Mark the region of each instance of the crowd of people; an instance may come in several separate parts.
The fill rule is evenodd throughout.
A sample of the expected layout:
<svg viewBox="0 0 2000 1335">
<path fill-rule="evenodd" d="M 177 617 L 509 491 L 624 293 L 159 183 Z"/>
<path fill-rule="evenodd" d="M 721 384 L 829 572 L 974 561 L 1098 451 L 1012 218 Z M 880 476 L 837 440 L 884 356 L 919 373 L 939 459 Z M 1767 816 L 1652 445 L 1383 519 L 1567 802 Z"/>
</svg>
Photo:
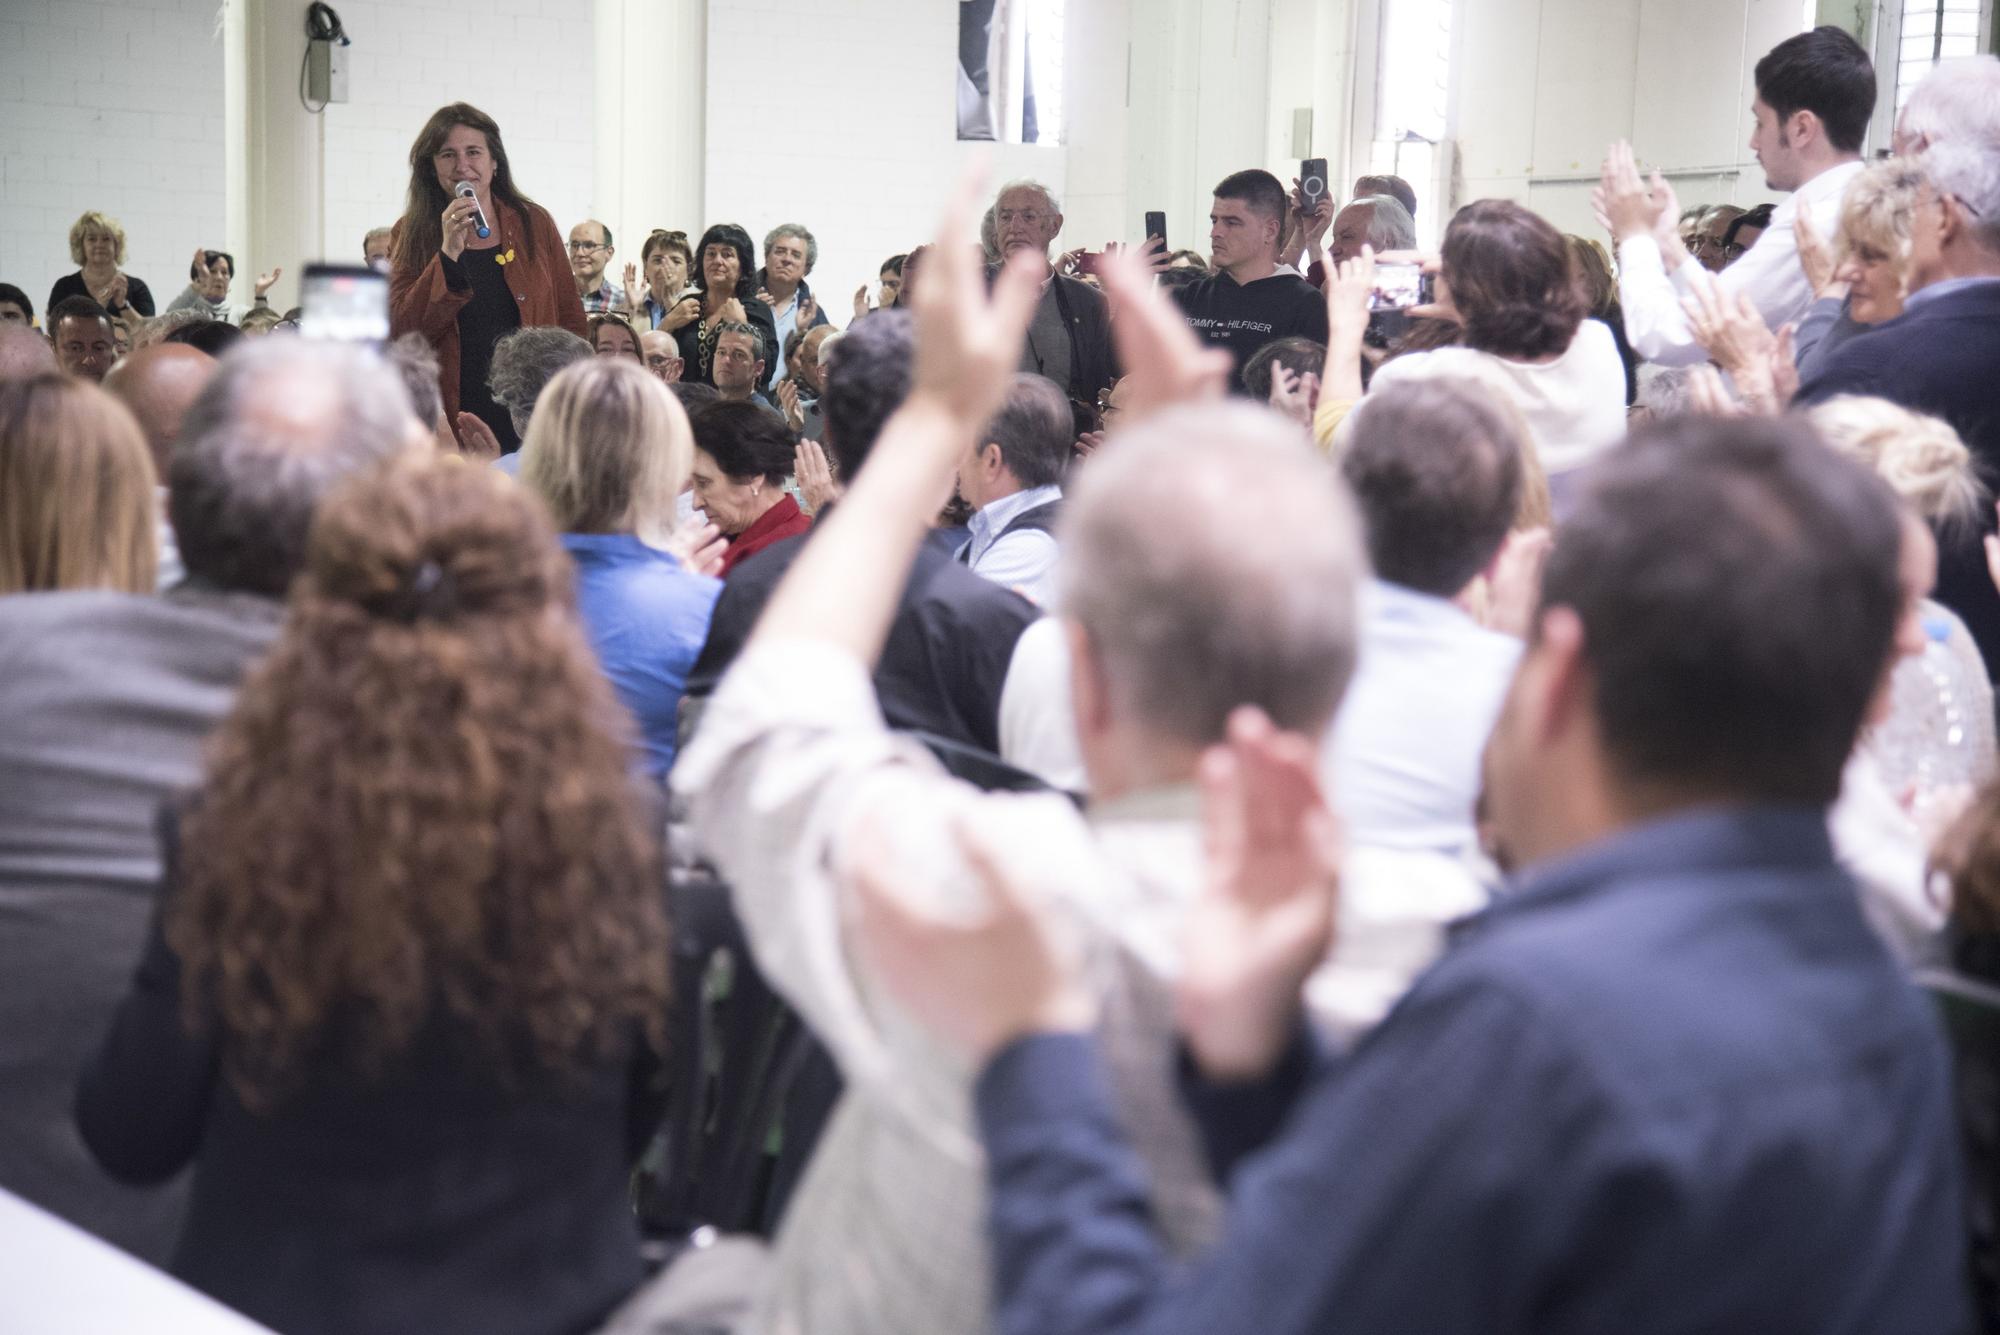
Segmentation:
<svg viewBox="0 0 2000 1335">
<path fill-rule="evenodd" d="M 388 285 L 388 342 L 316 338 L 208 247 L 163 312 L 103 213 L 80 217 L 47 303 L 0 282 L 0 1186 L 279 1331 L 641 1332 L 2000 1331 L 2000 785 L 1993 686 L 2000 639 L 2000 58 L 1944 63 L 1910 95 L 1880 161 L 1862 157 L 1879 87 L 1860 45 L 1825 26 L 1781 42 L 1757 64 L 1752 150 L 1780 203 L 1682 205 L 1633 144 L 1611 144 L 1592 200 L 1604 236 L 1568 235 L 1516 201 L 1467 201 L 1419 253 L 1411 185 L 1370 175 L 1339 200 L 1248 167 L 1214 187 L 1207 251 L 1063 252 L 1061 200 L 1041 183 L 962 181 L 931 239 L 885 261 L 839 322 L 810 284 L 820 244 L 804 223 L 653 230 L 625 262 L 601 220 L 561 228 L 517 183 L 497 123 L 464 102 L 441 107 L 412 142 L 405 214 L 361 245 Z"/>
</svg>

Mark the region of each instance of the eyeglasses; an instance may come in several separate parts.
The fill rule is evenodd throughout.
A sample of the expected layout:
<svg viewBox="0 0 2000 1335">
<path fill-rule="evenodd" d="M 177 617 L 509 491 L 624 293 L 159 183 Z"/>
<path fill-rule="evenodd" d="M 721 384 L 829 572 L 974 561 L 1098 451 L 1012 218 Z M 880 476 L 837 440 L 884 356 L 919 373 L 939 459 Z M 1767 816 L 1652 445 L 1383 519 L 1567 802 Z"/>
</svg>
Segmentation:
<svg viewBox="0 0 2000 1335">
<path fill-rule="evenodd" d="M 600 243 L 577 241 L 570 241 L 566 247 L 571 254 L 586 254 L 603 249 L 608 249 L 608 247 Z"/>
</svg>

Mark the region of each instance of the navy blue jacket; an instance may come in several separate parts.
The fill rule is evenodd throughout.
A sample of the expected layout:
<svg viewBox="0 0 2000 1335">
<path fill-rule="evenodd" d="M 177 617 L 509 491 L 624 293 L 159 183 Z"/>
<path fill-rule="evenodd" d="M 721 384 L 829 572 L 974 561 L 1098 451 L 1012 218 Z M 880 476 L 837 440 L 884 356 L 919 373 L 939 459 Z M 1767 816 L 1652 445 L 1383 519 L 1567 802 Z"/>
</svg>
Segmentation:
<svg viewBox="0 0 2000 1335">
<path fill-rule="evenodd" d="M 1254 1331 L 1262 1335 L 1759 1331 L 1760 1335 L 1964 1331 L 1969 1325 L 1961 1186 L 1947 1056 L 1934 1018 L 1865 925 L 1851 881 L 1835 864 L 1821 812 L 1789 809 L 1699 811 L 1628 832 L 1545 867 L 1457 929 L 1444 957 L 1344 1063 L 1313 1065 L 1295 1052 L 1270 1081 L 1192 1100 L 1231 1198 L 1223 1235 L 1208 1254 L 1176 1267 L 1152 1230 L 1141 1163 L 1124 1143 L 1086 1038 L 1042 1036 L 1012 1045 L 982 1075 L 976 1100 L 990 1165 L 1000 1329 L 1013 1335 Z"/>
<path fill-rule="evenodd" d="M 1988 485 L 2000 484 L 2000 278 L 1965 285 L 1927 298 L 1920 291 L 1905 314 L 1844 342 L 1800 388 L 1796 402 L 1813 405 L 1841 394 L 1874 395 L 1949 421 L 1971 450 Z M 2000 599 L 1988 573 L 1978 533 L 1994 531 L 1995 514 L 1982 510 L 1978 532 L 1941 533 L 1936 598 L 1958 614 L 1974 636 L 1991 673 L 2000 671 Z"/>
</svg>

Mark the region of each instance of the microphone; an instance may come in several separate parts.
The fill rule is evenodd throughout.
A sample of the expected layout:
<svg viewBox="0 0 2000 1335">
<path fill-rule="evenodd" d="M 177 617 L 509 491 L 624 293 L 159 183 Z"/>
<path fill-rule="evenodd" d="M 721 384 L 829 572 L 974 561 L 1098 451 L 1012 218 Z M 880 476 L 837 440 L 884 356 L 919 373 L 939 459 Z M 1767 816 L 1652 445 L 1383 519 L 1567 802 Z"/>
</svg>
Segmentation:
<svg viewBox="0 0 2000 1335">
<path fill-rule="evenodd" d="M 470 181 L 459 181 L 454 188 L 454 194 L 460 198 L 469 198 L 474 200 L 475 206 L 474 220 L 476 233 L 479 238 L 484 239 L 490 237 L 491 231 L 483 212 L 478 205 L 475 188 Z"/>
</svg>

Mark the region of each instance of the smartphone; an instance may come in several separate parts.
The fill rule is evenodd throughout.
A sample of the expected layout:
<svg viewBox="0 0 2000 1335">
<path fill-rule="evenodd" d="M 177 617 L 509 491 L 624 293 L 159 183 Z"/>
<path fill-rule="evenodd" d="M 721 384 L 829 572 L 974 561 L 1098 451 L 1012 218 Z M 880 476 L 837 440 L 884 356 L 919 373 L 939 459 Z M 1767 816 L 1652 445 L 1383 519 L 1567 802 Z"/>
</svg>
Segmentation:
<svg viewBox="0 0 2000 1335">
<path fill-rule="evenodd" d="M 1302 160 L 1299 179 L 1302 205 L 1308 218 L 1312 215 L 1328 192 L 1327 175 L 1327 160 L 1320 158 Z"/>
<path fill-rule="evenodd" d="M 1099 273 L 1105 252 L 1096 252 L 1082 251 L 1077 256 L 1076 271 L 1078 275 L 1094 275 Z"/>
<path fill-rule="evenodd" d="M 1145 236 L 1150 239 L 1157 238 L 1162 242 L 1161 250 L 1165 251 L 1167 238 L 1166 217 L 1164 211 L 1150 211 L 1145 214 Z"/>
<path fill-rule="evenodd" d="M 389 277 L 365 266 L 310 264 L 305 269 L 301 287 L 300 335 L 309 338 L 384 346 L 389 336 Z"/>
<path fill-rule="evenodd" d="M 1402 310 L 1427 303 L 1430 299 L 1432 283 L 1419 264 L 1381 264 L 1376 267 L 1374 288 L 1370 295 L 1369 309 L 1373 311 L 1386 310 Z"/>
</svg>

